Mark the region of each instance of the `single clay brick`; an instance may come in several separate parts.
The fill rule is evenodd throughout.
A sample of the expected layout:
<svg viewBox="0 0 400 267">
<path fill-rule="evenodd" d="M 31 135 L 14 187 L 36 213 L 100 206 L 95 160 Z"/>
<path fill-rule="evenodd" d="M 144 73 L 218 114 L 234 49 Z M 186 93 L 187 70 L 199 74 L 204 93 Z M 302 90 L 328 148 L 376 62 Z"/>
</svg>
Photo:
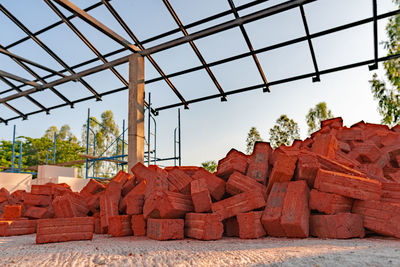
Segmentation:
<svg viewBox="0 0 400 267">
<path fill-rule="evenodd" d="M 277 156 L 276 161 L 273 167 L 269 180 L 267 188 L 267 192 L 270 192 L 272 187 L 275 182 L 286 182 L 291 180 L 294 175 L 294 173 L 296 166 L 297 158 L 298 160 L 297 155 L 290 154 L 286 153 L 279 153 Z"/>
<path fill-rule="evenodd" d="M 25 235 L 32 234 L 36 232 L 36 220 L 0 220 L 0 236 L 8 236 Z"/>
<path fill-rule="evenodd" d="M 180 193 L 186 194 L 190 194 L 190 184 L 192 180 L 191 176 L 187 175 L 184 171 L 176 167 L 168 171 L 168 181 L 174 185 L 177 188 Z"/>
<path fill-rule="evenodd" d="M 205 179 L 203 178 L 204 179 L 199 179 L 191 181 L 191 195 L 195 213 L 207 212 L 211 211 L 211 203 L 212 203 L 210 194 L 208 190 L 207 184 Z"/>
<path fill-rule="evenodd" d="M 158 240 L 183 239 L 184 237 L 184 219 L 156 219 L 150 218 L 147 222 L 147 237 L 153 239 Z"/>
<path fill-rule="evenodd" d="M 209 191 L 211 196 L 217 201 L 221 199 L 222 199 L 223 196 L 225 192 L 225 181 L 219 178 L 215 175 L 202 168 L 201 168 L 194 174 L 192 178 L 195 180 L 200 179 L 205 179 Z"/>
<path fill-rule="evenodd" d="M 229 237 L 239 237 L 239 227 L 236 215 L 223 221 L 224 227 L 224 234 Z"/>
<path fill-rule="evenodd" d="M 242 213 L 238 214 L 237 217 L 239 229 L 239 237 L 242 239 L 253 239 L 262 237 L 266 235 L 266 231 L 265 231 L 261 222 L 262 213 L 264 212 L 260 211 L 256 211 L 258 212 L 254 212 Z"/>
<path fill-rule="evenodd" d="M 144 218 L 143 214 L 138 214 L 140 215 L 132 215 L 131 224 L 132 229 L 134 237 L 135 236 L 145 236 L 146 234 L 146 221 Z"/>
<path fill-rule="evenodd" d="M 310 216 L 310 235 L 321 238 L 327 238 L 342 239 L 358 237 L 362 238 L 366 235 L 363 227 L 363 223 L 362 216 L 357 214 L 345 213 L 340 213 L 335 215 L 314 215 Z"/>
<path fill-rule="evenodd" d="M 267 200 L 267 188 L 262 184 L 258 182 L 254 179 L 235 171 L 231 175 L 228 180 L 226 184 L 226 190 L 229 194 L 234 195 L 244 192 L 249 191 L 253 191 L 257 190 L 261 192 L 265 200 Z"/>
<path fill-rule="evenodd" d="M 225 158 L 221 159 L 218 163 L 218 165 L 216 175 L 221 178 L 225 180 L 227 180 L 229 176 L 234 172 L 232 171 L 237 171 L 243 174 L 245 174 L 247 169 L 248 163 L 248 157 L 244 154 L 234 149 L 231 149 L 228 153 Z"/>
<path fill-rule="evenodd" d="M 249 162 L 248 167 L 246 174 L 248 177 L 252 178 L 261 183 L 266 184 L 268 174 L 269 170 L 269 157 L 272 151 L 270 144 L 266 142 L 256 142 L 254 146 L 253 153 L 249 158 Z"/>
<path fill-rule="evenodd" d="M 4 207 L 4 211 L 3 218 L 6 219 L 17 219 L 21 217 L 21 212 L 22 206 L 20 205 L 7 205 Z"/>
<path fill-rule="evenodd" d="M 173 192 L 166 191 L 162 192 L 160 191 L 156 191 L 148 198 L 145 201 L 143 209 L 143 212 L 145 219 L 150 218 L 161 218 L 165 219 L 170 218 L 183 218 L 187 212 L 193 212 L 193 206 L 191 196 Z"/>
<path fill-rule="evenodd" d="M 311 189 L 310 195 L 309 206 L 311 210 L 316 210 L 323 213 L 331 215 L 334 214 L 346 212 L 350 212 L 352 207 L 353 200 L 350 198 L 344 197 L 340 195 L 317 191 L 319 190 Z"/>
<path fill-rule="evenodd" d="M 185 236 L 201 240 L 216 240 L 221 238 L 223 233 L 224 229 L 223 225 L 218 215 L 210 213 L 187 213 L 185 219 Z"/>
<path fill-rule="evenodd" d="M 131 215 L 120 215 L 118 216 L 110 216 L 108 219 L 108 234 L 114 237 L 128 236 L 132 235 L 131 219 Z"/>
</svg>

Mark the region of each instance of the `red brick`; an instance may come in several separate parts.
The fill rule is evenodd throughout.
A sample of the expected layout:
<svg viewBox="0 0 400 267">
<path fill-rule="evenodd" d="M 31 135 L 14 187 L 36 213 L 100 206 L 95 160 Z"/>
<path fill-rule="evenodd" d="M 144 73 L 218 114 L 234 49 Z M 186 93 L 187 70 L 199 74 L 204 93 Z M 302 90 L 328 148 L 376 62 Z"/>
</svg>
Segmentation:
<svg viewBox="0 0 400 267">
<path fill-rule="evenodd" d="M 344 142 L 340 142 L 339 140 L 338 145 L 339 149 L 343 152 L 345 153 L 349 153 L 351 150 L 351 148 L 349 144 Z"/>
<path fill-rule="evenodd" d="M 283 203 L 281 220 L 281 224 L 287 237 L 296 237 L 303 238 L 308 237 L 309 233 L 309 219 L 310 213 L 308 204 L 309 200 L 309 189 L 305 181 L 301 180 L 302 181 L 297 181 L 289 182 L 284 199 Z"/>
<path fill-rule="evenodd" d="M 9 204 L 13 205 L 16 204 L 22 204 L 24 201 L 24 196 L 26 192 L 25 190 L 17 190 L 15 191 L 9 195 L 8 200 Z"/>
<path fill-rule="evenodd" d="M 201 240 L 216 240 L 222 238 L 222 236 L 224 229 L 222 222 L 220 220 L 218 215 L 210 213 L 187 213 L 185 219 L 185 236 Z"/>
<path fill-rule="evenodd" d="M 363 226 L 363 221 L 361 216 L 357 214 L 345 213 L 341 213 L 334 215 L 310 215 L 310 235 L 321 238 L 326 238 L 343 239 L 359 237 L 362 238 L 366 235 Z"/>
<path fill-rule="evenodd" d="M 122 198 L 119 204 L 119 208 L 120 212 L 125 212 L 126 210 L 127 202 L 128 198 L 129 198 L 133 195 L 137 196 L 142 195 L 144 198 L 146 191 L 146 182 L 147 181 L 143 180 L 130 191 L 127 195 Z"/>
<path fill-rule="evenodd" d="M 233 171 L 237 171 L 243 174 L 245 174 L 247 169 L 248 163 L 248 157 L 244 154 L 234 149 L 231 149 L 228 153 L 225 158 L 221 159 L 218 163 L 217 171 L 216 174 L 217 176 L 222 178 L 226 181 L 230 175 L 231 175 Z"/>
<path fill-rule="evenodd" d="M 129 215 L 120 215 L 118 216 L 110 216 L 108 219 L 109 226 L 108 227 L 108 234 L 114 237 L 129 236 L 133 234 L 132 232 L 131 221 L 131 216 Z"/>
<path fill-rule="evenodd" d="M 202 168 L 201 168 L 194 174 L 192 178 L 195 180 L 200 179 L 205 179 L 207 184 L 207 186 L 211 196 L 217 201 L 221 199 L 222 199 L 223 196 L 225 192 L 225 181 L 219 178 L 215 175 Z"/>
<path fill-rule="evenodd" d="M 316 210 L 323 213 L 331 215 L 334 214 L 346 212 L 350 212 L 352 206 L 353 200 L 350 198 L 344 197 L 340 195 L 317 191 L 319 190 L 311 189 L 310 195 L 309 206 L 311 210 Z"/>
<path fill-rule="evenodd" d="M 144 218 L 160 218 L 164 219 L 183 218 L 187 212 L 193 212 L 193 206 L 191 196 L 186 195 L 179 193 L 166 191 L 162 192 L 160 191 L 156 191 L 147 199 L 145 201 L 143 209 Z"/>
<path fill-rule="evenodd" d="M 361 163 L 372 163 L 376 161 L 380 157 L 382 153 L 380 149 L 372 142 L 364 142 L 359 144 L 355 147 L 352 150 L 349 154 L 349 157 L 353 159 L 357 160 Z"/>
<path fill-rule="evenodd" d="M 379 234 L 400 238 L 400 206 L 393 204 L 385 202 L 370 200 L 365 201 L 359 200 L 355 200 L 352 209 L 352 213 L 358 214 L 362 216 L 363 220 L 363 226 L 367 229 Z"/>
<path fill-rule="evenodd" d="M 157 175 L 157 173 L 156 172 L 151 170 L 148 168 L 143 164 L 139 162 L 134 166 L 133 166 L 131 170 L 137 180 L 141 181 L 146 180 L 152 180 L 156 179 Z"/>
<path fill-rule="evenodd" d="M 290 154 L 286 153 L 279 153 L 277 156 L 276 161 L 274 165 L 268 181 L 267 192 L 270 192 L 272 187 L 275 182 L 286 182 L 291 180 L 294 175 L 294 173 L 296 166 L 297 158 L 298 160 L 297 155 Z"/>
<path fill-rule="evenodd" d="M 119 199 L 110 195 L 106 193 L 100 196 L 100 216 L 101 228 L 101 232 L 105 233 L 108 232 L 108 218 L 112 216 L 116 216 L 119 215 L 118 210 Z"/>
<path fill-rule="evenodd" d="M 4 187 L 0 189 L 0 203 L 7 201 L 10 195 L 9 191 L 5 188 Z"/>
<path fill-rule="evenodd" d="M 336 136 L 338 140 L 343 141 L 362 141 L 366 138 L 365 137 L 363 129 L 355 128 L 343 128 L 339 129 Z"/>
<path fill-rule="evenodd" d="M 132 215 L 131 221 L 131 225 L 134 237 L 135 236 L 145 236 L 146 234 L 146 221 L 144 218 L 143 214 L 138 214 L 140 215 Z"/>
<path fill-rule="evenodd" d="M 239 227 L 237 219 L 237 217 L 236 216 L 227 219 L 223 221 L 224 229 L 224 234 L 229 237 L 239 237 Z"/>
<path fill-rule="evenodd" d="M 180 193 L 186 194 L 190 194 L 190 184 L 192 180 L 193 179 L 182 170 L 178 168 L 172 168 L 172 169 L 168 171 L 168 181 L 176 187 Z"/>
<path fill-rule="evenodd" d="M 44 218 L 47 212 L 47 209 L 43 207 L 39 207 L 31 206 L 25 211 L 24 216 L 32 219 L 39 219 Z"/>
<path fill-rule="evenodd" d="M 320 165 L 317 159 L 314 155 L 310 154 L 300 154 L 298 158 L 297 167 L 295 173 L 295 180 L 305 180 L 310 188 L 312 188 L 314 184 L 315 178 L 320 167 Z"/>
<path fill-rule="evenodd" d="M 270 144 L 266 142 L 256 142 L 254 146 L 253 152 L 251 156 L 249 157 L 249 161 L 247 170 L 246 175 L 252 178 L 261 183 L 265 184 L 266 182 L 269 171 L 269 157 L 272 151 Z"/>
<path fill-rule="evenodd" d="M 52 196 L 53 194 L 53 188 L 51 184 L 46 184 L 48 185 L 31 185 L 31 194 L 40 195 L 45 195 Z"/>
<path fill-rule="evenodd" d="M 399 133 L 400 133 L 400 125 L 399 124 L 395 125 L 395 126 L 391 128 L 391 132 L 392 131 Z"/>
<path fill-rule="evenodd" d="M 67 218 L 45 219 L 38 220 L 37 225 L 36 244 L 62 242 L 80 240 L 92 240 L 93 236 L 94 228 L 94 218 L 90 217 L 78 217 L 76 218 Z"/>
<path fill-rule="evenodd" d="M 104 191 L 103 191 L 85 198 L 86 202 L 86 205 L 89 210 L 93 213 L 99 212 L 100 208 L 100 196 L 104 194 Z"/>
<path fill-rule="evenodd" d="M 87 194 L 94 195 L 104 190 L 105 190 L 106 186 L 101 183 L 93 179 L 90 179 L 86 186 L 80 191 L 80 194 L 85 195 L 89 195 Z"/>
<path fill-rule="evenodd" d="M 377 181 L 371 179 L 354 176 L 341 173 L 333 172 L 320 169 L 317 174 L 316 181 L 315 179 L 314 187 L 320 191 L 338 194 L 347 197 L 356 199 L 367 200 L 379 200 L 381 193 L 381 183 Z"/>
<path fill-rule="evenodd" d="M 265 229 L 269 236 L 280 237 L 286 236 L 280 220 L 282 214 L 282 210 L 284 199 L 286 194 L 287 188 L 289 182 L 279 182 L 274 184 L 268 197 L 267 203 L 262 216 L 261 221 Z"/>
<path fill-rule="evenodd" d="M 36 220 L 0 220 L 0 236 L 8 236 L 25 235 L 32 234 L 36 232 Z"/>
<path fill-rule="evenodd" d="M 28 205 L 41 206 L 46 206 L 50 205 L 52 201 L 52 197 L 51 196 L 43 195 L 36 195 L 29 193 L 25 193 L 24 196 L 24 204 Z"/>
<path fill-rule="evenodd" d="M 100 215 L 99 213 L 95 213 L 93 216 L 94 220 L 94 233 L 97 234 L 106 234 L 106 232 L 102 232 L 102 230 L 100 220 Z"/>
<path fill-rule="evenodd" d="M 321 167 L 321 169 L 348 174 L 351 175 L 363 177 L 367 177 L 363 173 L 347 166 L 340 163 L 334 160 L 328 158 L 321 155 L 315 154 L 316 157 Z"/>
<path fill-rule="evenodd" d="M 6 205 L 4 209 L 3 219 L 17 219 L 21 217 L 21 210 L 22 206 L 20 205 Z"/>
<path fill-rule="evenodd" d="M 252 211 L 254 212 L 242 213 L 238 214 L 237 217 L 239 229 L 239 237 L 242 239 L 251 239 L 258 238 L 262 237 L 266 235 L 266 231 L 265 231 L 261 222 L 261 218 L 263 213 L 262 211 L 255 211 L 257 212 Z"/>
<path fill-rule="evenodd" d="M 334 159 L 338 148 L 338 142 L 335 136 L 330 134 L 319 134 L 321 135 L 317 135 L 312 146 L 312 152 L 325 156 L 328 158 Z"/>
<path fill-rule="evenodd" d="M 161 240 L 182 239 L 184 238 L 184 219 L 156 219 L 150 218 L 147 222 L 147 237 L 157 240 Z"/>
<path fill-rule="evenodd" d="M 86 216 L 88 214 L 89 210 L 85 201 L 85 199 L 78 194 L 76 193 L 68 193 L 70 194 L 66 194 L 63 196 L 59 196 L 54 199 L 52 205 L 54 209 L 55 217 L 59 218 L 82 217 Z"/>
<path fill-rule="evenodd" d="M 400 205 L 400 183 L 382 183 L 382 192 L 380 201 L 384 202 L 388 202 L 393 204 L 397 204 Z"/>
<path fill-rule="evenodd" d="M 254 179 L 235 171 L 231 175 L 228 180 L 226 184 L 226 192 L 232 195 L 240 194 L 240 193 L 248 191 L 255 191 L 257 190 L 261 192 L 265 200 L 267 200 L 267 190 L 266 186 L 258 182 Z"/>
<path fill-rule="evenodd" d="M 321 128 L 329 127 L 334 129 L 338 129 L 342 127 L 343 127 L 343 119 L 341 117 L 337 117 L 335 118 L 329 119 L 322 121 L 321 122 Z"/>
<path fill-rule="evenodd" d="M 203 177 L 203 179 L 199 179 L 191 181 L 191 196 L 194 208 L 195 213 L 207 212 L 211 211 L 211 203 L 212 203 L 210 194 L 207 185 L 206 181 Z"/>
<path fill-rule="evenodd" d="M 136 184 L 136 179 L 132 178 L 130 178 L 123 186 L 121 193 L 122 196 L 126 196 L 129 192 L 135 188 Z"/>
<path fill-rule="evenodd" d="M 212 203 L 212 211 L 220 216 L 220 219 L 223 220 L 238 215 L 236 214 L 247 212 L 256 209 L 264 207 L 266 204 L 263 196 L 260 191 L 249 192 L 248 191 L 214 203 Z"/>
<path fill-rule="evenodd" d="M 132 194 L 125 200 L 127 201 L 126 208 L 126 214 L 131 215 L 143 214 L 144 199 L 144 195 L 136 195 Z"/>
</svg>

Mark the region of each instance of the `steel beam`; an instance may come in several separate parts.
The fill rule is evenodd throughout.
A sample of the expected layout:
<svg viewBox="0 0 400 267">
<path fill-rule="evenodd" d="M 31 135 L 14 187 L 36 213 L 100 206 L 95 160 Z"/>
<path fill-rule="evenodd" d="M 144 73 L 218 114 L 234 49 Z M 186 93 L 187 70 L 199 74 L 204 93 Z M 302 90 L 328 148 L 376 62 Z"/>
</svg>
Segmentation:
<svg viewBox="0 0 400 267">
<path fill-rule="evenodd" d="M 377 14 L 377 2 L 376 0 L 372 0 L 373 14 L 373 32 L 374 40 L 373 38 L 374 55 L 375 61 L 373 65 L 368 66 L 370 71 L 378 69 L 378 61 L 377 63 L 378 55 L 378 28 L 377 21 L 378 23 Z"/>
<path fill-rule="evenodd" d="M 215 76 L 209 67 L 208 67 L 206 62 L 197 47 L 193 41 L 189 41 L 189 43 L 192 48 L 192 49 L 202 64 L 202 65 L 207 72 L 209 76 L 220 93 L 221 95 L 221 101 L 227 101 L 226 96 L 221 86 L 217 80 Z M 164 5 L 166 6 L 171 15 L 178 26 L 180 30 L 184 35 L 184 36 L 188 36 L 189 34 L 183 24 L 179 18 L 179 17 L 168 0 L 163 0 Z"/>
<path fill-rule="evenodd" d="M 252 54 L 253 60 L 257 68 L 262 80 L 265 84 L 265 88 L 262 90 L 265 92 L 270 92 L 268 85 L 268 82 L 265 75 L 260 63 L 256 54 Z M 250 52 L 254 52 L 254 49 L 249 37 L 243 25 L 240 25 L 239 27 L 247 45 L 250 51 Z M 236 19 L 240 18 L 237 9 L 234 4 L 233 0 L 228 0 L 228 2 Z"/>
<path fill-rule="evenodd" d="M 105 25 L 71 2 L 67 0 L 53 0 L 69 11 L 77 16 L 86 22 L 90 25 L 106 35 L 123 46 L 127 48 L 133 52 L 136 52 L 140 50 L 140 49 L 113 31 Z"/>
<path fill-rule="evenodd" d="M 314 68 L 316 75 L 316 76 L 312 78 L 312 81 L 315 82 L 319 82 L 320 80 L 320 78 L 318 66 L 314 50 L 311 38 L 305 13 L 304 8 L 301 4 L 300 7 L 300 9 L 303 23 L 310 51 Z"/>
<path fill-rule="evenodd" d="M 0 76 L 14 80 L 31 86 L 38 87 L 40 84 L 37 83 L 24 78 L 18 76 L 7 72 L 2 70 L 0 70 Z"/>
</svg>

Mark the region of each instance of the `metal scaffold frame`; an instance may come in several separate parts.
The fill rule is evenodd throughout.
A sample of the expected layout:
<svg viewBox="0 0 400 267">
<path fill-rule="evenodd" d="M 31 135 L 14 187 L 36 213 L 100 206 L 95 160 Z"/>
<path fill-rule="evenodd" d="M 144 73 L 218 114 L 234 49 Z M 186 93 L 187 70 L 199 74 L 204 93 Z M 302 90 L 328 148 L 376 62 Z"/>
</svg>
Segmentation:
<svg viewBox="0 0 400 267">
<path fill-rule="evenodd" d="M 217 98 L 227 101 L 229 95 L 260 89 L 264 92 L 269 92 L 272 86 L 312 77 L 313 83 L 321 80 L 321 76 L 326 74 L 366 65 L 372 70 L 378 68 L 378 63 L 399 58 L 400 54 L 378 57 L 378 21 L 387 18 L 400 14 L 400 9 L 381 14 L 377 14 L 377 0 L 372 0 L 372 16 L 318 32 L 310 33 L 304 6 L 318 0 L 292 0 L 265 8 L 257 8 L 263 3 L 269 0 L 259 0 L 236 6 L 232 0 L 228 0 L 230 9 L 188 24 L 184 25 L 171 4 L 168 0 L 163 0 L 163 3 L 178 27 L 144 40 L 139 40 L 134 34 L 130 27 L 122 18 L 109 0 L 103 0 L 84 9 L 81 9 L 68 0 L 43 0 L 60 19 L 60 20 L 34 33 L 3 5 L 0 3 L 0 11 L 5 15 L 20 29 L 27 35 L 23 38 L 7 45 L 0 45 L 0 53 L 8 56 L 15 62 L 34 77 L 32 81 L 0 69 L 0 80 L 7 84 L 10 88 L 0 92 L 0 96 L 8 93 L 16 92 L 0 99 L 1 103 L 17 115 L 6 118 L 0 117 L 0 121 L 6 124 L 15 119 L 27 119 L 29 116 L 43 112 L 47 114 L 52 110 L 67 106 L 73 107 L 75 104 L 94 99 L 100 101 L 102 97 L 128 89 L 128 83 L 114 67 L 128 62 L 130 54 L 110 61 L 109 57 L 115 57 L 126 51 L 146 57 L 158 73 L 159 77 L 145 80 L 146 85 L 152 83 L 163 80 L 178 98 L 178 102 L 150 109 L 155 116 L 160 111 L 181 106 L 187 109 L 191 104 Z M 371 59 L 325 69 L 319 69 L 312 40 L 319 37 L 370 23 L 373 25 L 373 41 L 374 51 Z M 255 49 L 243 25 L 293 9 L 300 9 L 305 32 L 304 36 L 283 42 Z M 278 80 L 267 80 L 267 76 L 260 65 L 257 55 L 261 53 L 285 47 L 300 42 L 307 42 L 315 71 Z M 67 65 L 62 59 L 62 55 L 58 55 L 52 50 L 40 39 L 40 35 L 62 24 L 67 26 L 96 56 L 93 58 L 72 66 Z M 248 52 L 231 56 L 208 63 L 195 44 L 196 40 L 222 32 L 237 27 L 239 28 L 248 48 Z M 230 90 L 223 88 L 212 71 L 211 67 L 248 57 L 252 59 L 263 82 L 259 84 L 250 84 L 242 88 L 234 88 Z M 165 73 L 151 55 L 186 43 L 189 44 L 196 56 L 200 61 L 200 65 L 172 73 Z M 204 69 L 216 88 L 216 93 L 188 100 L 184 97 L 171 81 L 170 78 L 197 71 Z M 33 41 L 62 66 L 60 70 L 53 69 L 10 52 L 9 49 L 19 45 L 29 40 Z M 101 54 L 95 46 L 74 24 L 72 20 L 76 16 L 122 46 L 120 48 L 106 54 Z M 109 68 L 121 82 L 123 86 L 100 93 L 84 80 L 85 76 L 102 71 Z M 88 13 L 101 6 L 105 7 L 109 13 L 130 37 L 131 41 L 126 40 Z M 67 82 L 77 82 L 81 84 L 90 92 L 90 96 L 83 97 L 72 101 L 59 92 L 56 87 Z M 36 100 L 33 94 L 41 91 L 50 91 L 59 97 L 63 103 L 51 106 L 45 105 Z M 19 98 L 24 98 L 35 105 L 37 109 L 24 113 L 7 102 Z M 187 30 L 212 22 L 232 14 L 235 18 L 190 34 Z M 145 48 L 146 44 L 171 36 L 177 33 L 182 33 L 183 37 L 176 38 L 151 47 Z M 99 65 L 77 72 L 76 69 L 101 61 Z M 29 66 L 33 66 L 47 72 L 47 75 L 41 76 Z M 64 15 L 60 8 L 70 11 L 72 15 L 68 16 Z M 246 15 L 241 16 L 238 12 L 249 10 L 253 10 Z M 17 86 L 13 81 L 23 83 Z M 145 106 L 149 109 L 149 103 L 145 102 Z"/>
</svg>

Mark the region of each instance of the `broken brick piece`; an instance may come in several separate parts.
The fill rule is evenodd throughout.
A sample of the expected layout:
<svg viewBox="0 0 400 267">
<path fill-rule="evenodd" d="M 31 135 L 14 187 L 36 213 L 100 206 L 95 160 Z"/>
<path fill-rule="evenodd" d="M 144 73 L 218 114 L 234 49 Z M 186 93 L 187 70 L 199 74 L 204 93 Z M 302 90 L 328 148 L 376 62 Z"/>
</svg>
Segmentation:
<svg viewBox="0 0 400 267">
<path fill-rule="evenodd" d="M 7 201 L 10 195 L 9 191 L 5 188 L 4 187 L 0 189 L 0 203 Z"/>
<path fill-rule="evenodd" d="M 30 206 L 26 211 L 25 210 L 24 217 L 27 217 L 31 219 L 40 219 L 44 218 L 47 212 L 47 208 L 41 207 Z"/>
<path fill-rule="evenodd" d="M 269 178 L 267 189 L 268 194 L 270 192 L 272 187 L 275 182 L 286 182 L 291 180 L 294 174 L 294 173 L 296 166 L 297 158 L 298 160 L 297 155 L 281 152 L 282 153 L 278 153 L 276 160 Z"/>
<path fill-rule="evenodd" d="M 224 229 L 224 234 L 229 237 L 239 237 L 239 227 L 236 215 L 223 221 Z"/>
<path fill-rule="evenodd" d="M 132 235 L 131 218 L 131 216 L 127 215 L 121 215 L 117 216 L 110 216 L 108 219 L 108 234 L 114 237 L 128 236 Z"/>
<path fill-rule="evenodd" d="M 319 134 L 314 138 L 314 142 L 312 145 L 312 152 L 325 156 L 328 158 L 334 159 L 336 155 L 336 152 L 338 148 L 338 141 L 334 135 L 330 134 Z"/>
<path fill-rule="evenodd" d="M 310 215 L 310 235 L 321 238 L 325 238 L 344 239 L 358 237 L 363 238 L 365 235 L 362 216 L 357 214 L 345 213 L 341 213 L 334 215 Z"/>
<path fill-rule="evenodd" d="M 46 206 L 50 205 L 52 201 L 52 197 L 47 195 L 36 195 L 29 193 L 24 193 L 24 204 L 28 205 L 39 206 Z"/>
<path fill-rule="evenodd" d="M 155 219 L 151 218 L 147 220 L 147 237 L 153 239 L 158 240 L 183 239 L 184 237 L 184 219 Z"/>
<path fill-rule="evenodd" d="M 269 170 L 269 157 L 271 153 L 272 149 L 269 143 L 265 142 L 256 142 L 254 146 L 253 152 L 249 158 L 249 161 L 247 170 L 246 175 L 251 178 L 256 180 L 256 181 L 261 183 L 266 184 L 266 182 Z"/>
<path fill-rule="evenodd" d="M 244 192 L 248 191 L 252 191 L 259 190 L 262 194 L 265 200 L 267 200 L 267 188 L 262 184 L 251 178 L 240 173 L 235 171 L 231 175 L 228 180 L 226 184 L 226 190 L 229 194 L 234 195 Z"/>
<path fill-rule="evenodd" d="M 144 218 L 164 218 L 162 219 L 183 218 L 187 212 L 193 212 L 193 206 L 191 196 L 179 193 L 166 191 L 155 191 L 150 197 L 146 199 L 144 205 L 143 210 Z"/>
<path fill-rule="evenodd" d="M 284 199 L 283 203 L 281 219 L 281 224 L 287 237 L 295 237 L 304 238 L 308 237 L 309 233 L 309 219 L 310 213 L 308 204 L 309 200 L 309 189 L 305 181 L 301 180 L 302 181 L 297 181 L 289 182 Z"/>
<path fill-rule="evenodd" d="M 323 192 L 317 191 L 319 190 L 311 189 L 310 195 L 309 206 L 311 210 L 316 210 L 323 213 L 331 215 L 334 214 L 346 212 L 350 212 L 352 207 L 353 200 L 350 198 L 335 194 Z"/>
<path fill-rule="evenodd" d="M 140 215 L 132 215 L 131 221 L 131 225 L 134 237 L 135 236 L 145 236 L 146 234 L 146 221 L 144 218 L 143 214 L 138 214 Z"/>
<path fill-rule="evenodd" d="M 221 221 L 231 217 L 235 216 L 240 213 L 247 212 L 256 209 L 264 207 L 266 204 L 263 196 L 260 191 L 256 191 L 252 192 L 249 191 L 242 193 L 220 201 L 216 202 L 211 205 L 213 213 L 219 214 Z"/>
<path fill-rule="evenodd" d="M 207 213 L 187 213 L 185 219 L 185 235 L 188 237 L 197 239 L 202 240 L 216 240 L 221 238 L 223 233 L 224 229 L 222 222 L 217 214 Z"/>
<path fill-rule="evenodd" d="M 252 211 L 254 212 L 242 213 L 238 214 L 237 217 L 239 229 L 239 237 L 242 239 L 253 239 L 261 237 L 266 235 L 266 231 L 265 231 L 261 222 L 262 213 L 264 212 L 260 211 L 255 211 L 257 212 Z"/>
<path fill-rule="evenodd" d="M 176 167 L 168 171 L 168 181 L 174 185 L 178 190 L 181 193 L 186 194 L 190 194 L 190 184 L 192 180 L 192 178 L 182 170 L 181 169 Z"/>
<path fill-rule="evenodd" d="M 211 196 L 217 201 L 221 199 L 222 199 L 223 196 L 225 192 L 225 181 L 213 174 L 209 172 L 203 168 L 201 168 L 191 177 L 195 180 L 204 178 Z"/>
<path fill-rule="evenodd" d="M 36 232 L 36 220 L 0 220 L 0 236 L 8 236 L 25 235 L 32 234 Z"/>
<path fill-rule="evenodd" d="M 133 195 L 128 196 L 126 200 L 126 214 L 131 215 L 143 214 L 144 199 L 144 195 L 137 195 L 131 194 Z"/>
<path fill-rule="evenodd" d="M 320 191 L 338 194 L 346 197 L 363 200 L 379 200 L 381 193 L 381 183 L 377 181 L 371 179 L 349 175 L 341 173 L 324 170 L 320 169 L 315 180 L 314 187 Z"/>
<path fill-rule="evenodd" d="M 280 218 L 281 219 L 283 203 L 285 196 L 287 188 L 289 182 L 274 183 L 274 184 L 269 195 L 261 220 L 261 222 L 269 236 L 280 237 L 285 236 L 285 232 L 281 224 Z"/>
<path fill-rule="evenodd" d="M 298 158 L 297 167 L 295 173 L 295 180 L 305 180 L 310 188 L 314 187 L 314 182 L 318 171 L 320 167 L 320 165 L 315 155 L 309 154 L 300 154 Z"/>
<path fill-rule="evenodd" d="M 207 185 L 206 181 L 203 177 L 203 179 L 199 179 L 191 181 L 191 196 L 194 208 L 195 213 L 207 212 L 211 211 L 211 203 L 212 203 L 210 194 Z"/>
<path fill-rule="evenodd" d="M 71 241 L 78 240 L 92 240 L 93 236 L 94 228 L 94 217 L 77 217 L 75 218 L 66 218 L 44 219 L 38 220 L 37 225 L 36 244 L 50 243 Z"/>
<path fill-rule="evenodd" d="M 245 174 L 247 169 L 248 163 L 248 157 L 244 154 L 234 149 L 231 149 L 227 154 L 225 158 L 221 159 L 218 163 L 218 165 L 216 175 L 221 178 L 225 180 L 227 180 L 229 176 L 234 172 L 232 171 L 237 171 L 243 174 Z"/>
<path fill-rule="evenodd" d="M 21 205 L 7 205 L 4 207 L 4 211 L 3 218 L 6 219 L 16 219 L 21 217 Z"/>
</svg>

